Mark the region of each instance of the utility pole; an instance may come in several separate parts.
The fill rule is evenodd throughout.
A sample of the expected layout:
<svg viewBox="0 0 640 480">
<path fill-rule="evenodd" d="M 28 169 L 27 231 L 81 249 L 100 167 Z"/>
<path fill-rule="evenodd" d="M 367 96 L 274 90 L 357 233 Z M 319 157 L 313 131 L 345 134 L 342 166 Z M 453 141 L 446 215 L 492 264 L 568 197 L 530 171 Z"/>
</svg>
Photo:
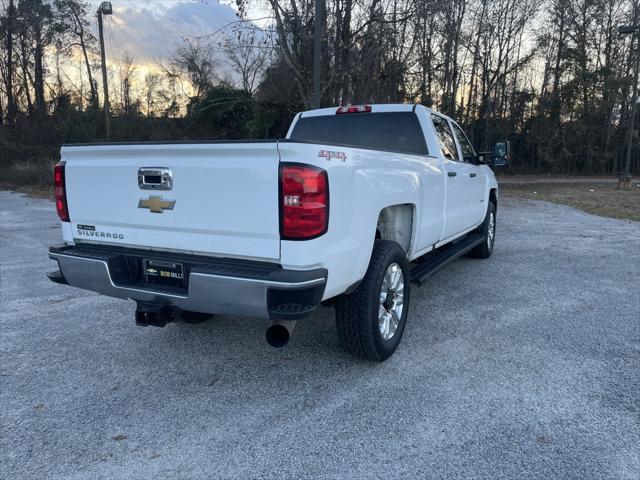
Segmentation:
<svg viewBox="0 0 640 480">
<path fill-rule="evenodd" d="M 314 29 L 314 60 L 313 73 L 314 95 L 314 108 L 320 108 L 321 104 L 321 65 L 322 37 L 324 21 L 324 0 L 315 0 Z"/>
<path fill-rule="evenodd" d="M 626 152 L 624 167 L 624 171 L 619 180 L 618 189 L 631 190 L 631 177 L 630 166 L 633 143 L 633 139 L 634 125 L 637 108 L 638 98 L 638 88 L 640 55 L 640 51 L 636 51 L 637 47 L 635 49 L 636 39 L 640 42 L 640 26 L 638 23 L 638 5 L 634 6 L 634 26 L 621 26 L 618 30 L 620 34 L 631 34 L 630 57 L 632 62 L 633 74 L 632 97 L 630 116 L 627 127 Z"/>
<path fill-rule="evenodd" d="M 101 61 L 103 82 L 104 100 L 104 106 L 106 137 L 110 139 L 110 110 L 109 103 L 108 88 L 105 52 L 103 29 L 103 15 L 108 15 L 112 14 L 112 6 L 110 2 L 102 2 L 97 11 L 98 20 L 99 38 L 101 54 Z"/>
</svg>

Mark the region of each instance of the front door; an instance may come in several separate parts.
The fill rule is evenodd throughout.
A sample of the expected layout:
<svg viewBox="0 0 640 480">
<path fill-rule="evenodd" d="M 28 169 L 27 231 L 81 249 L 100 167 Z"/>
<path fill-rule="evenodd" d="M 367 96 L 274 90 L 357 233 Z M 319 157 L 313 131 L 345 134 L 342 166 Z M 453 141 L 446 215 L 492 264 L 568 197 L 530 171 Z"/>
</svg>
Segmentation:
<svg viewBox="0 0 640 480">
<path fill-rule="evenodd" d="M 485 173 L 486 168 L 476 164 L 476 154 L 474 149 L 461 127 L 454 122 L 450 122 L 459 147 L 459 151 L 463 162 L 471 166 L 469 181 L 466 188 L 469 192 L 470 202 L 469 206 L 470 214 L 469 221 L 471 226 L 481 223 L 484 219 L 486 212 L 487 205 L 485 197 L 485 193 L 487 190 L 487 177 Z"/>
</svg>

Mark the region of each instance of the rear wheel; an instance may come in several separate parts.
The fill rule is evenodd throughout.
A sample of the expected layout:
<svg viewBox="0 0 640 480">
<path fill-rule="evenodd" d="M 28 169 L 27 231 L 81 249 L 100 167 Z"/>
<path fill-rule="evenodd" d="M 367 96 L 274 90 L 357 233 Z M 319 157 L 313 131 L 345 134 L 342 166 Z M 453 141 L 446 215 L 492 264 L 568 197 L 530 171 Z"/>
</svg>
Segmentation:
<svg viewBox="0 0 640 480">
<path fill-rule="evenodd" d="M 478 232 L 482 234 L 483 238 L 483 242 L 475 247 L 469 252 L 469 256 L 477 258 L 486 258 L 490 257 L 493 251 L 496 232 L 496 208 L 494 203 L 490 201 L 483 224 L 479 227 Z"/>
<path fill-rule="evenodd" d="M 391 356 L 399 345 L 405 327 L 410 297 L 410 279 L 408 261 L 403 250 L 397 242 L 376 240 L 370 263 L 364 278 L 357 289 L 353 293 L 339 297 L 336 303 L 336 322 L 339 339 L 342 345 L 349 353 L 369 360 L 382 362 Z"/>
</svg>

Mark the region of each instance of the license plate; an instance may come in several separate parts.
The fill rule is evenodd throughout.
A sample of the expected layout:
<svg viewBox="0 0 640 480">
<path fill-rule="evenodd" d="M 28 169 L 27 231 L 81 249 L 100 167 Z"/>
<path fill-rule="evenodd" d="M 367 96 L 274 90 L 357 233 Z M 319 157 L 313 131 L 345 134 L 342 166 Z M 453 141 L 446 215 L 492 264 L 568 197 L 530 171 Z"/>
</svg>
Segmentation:
<svg viewBox="0 0 640 480">
<path fill-rule="evenodd" d="M 179 263 L 164 262 L 152 260 L 143 260 L 145 281 L 150 284 L 184 288 L 184 265 Z"/>
</svg>

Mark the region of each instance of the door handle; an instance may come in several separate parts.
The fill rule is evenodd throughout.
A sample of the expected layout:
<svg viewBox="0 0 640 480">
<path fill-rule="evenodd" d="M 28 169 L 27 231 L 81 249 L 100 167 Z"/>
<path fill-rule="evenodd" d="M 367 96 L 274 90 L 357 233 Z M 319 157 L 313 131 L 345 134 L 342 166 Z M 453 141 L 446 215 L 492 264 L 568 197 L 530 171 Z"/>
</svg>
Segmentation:
<svg viewBox="0 0 640 480">
<path fill-rule="evenodd" d="M 477 174 L 475 173 L 470 173 L 470 177 L 472 177 L 472 178 L 477 176 Z"/>
<path fill-rule="evenodd" d="M 457 172 L 454 172 L 450 171 L 446 174 L 450 177 L 455 177 L 457 174 Z"/>
</svg>

